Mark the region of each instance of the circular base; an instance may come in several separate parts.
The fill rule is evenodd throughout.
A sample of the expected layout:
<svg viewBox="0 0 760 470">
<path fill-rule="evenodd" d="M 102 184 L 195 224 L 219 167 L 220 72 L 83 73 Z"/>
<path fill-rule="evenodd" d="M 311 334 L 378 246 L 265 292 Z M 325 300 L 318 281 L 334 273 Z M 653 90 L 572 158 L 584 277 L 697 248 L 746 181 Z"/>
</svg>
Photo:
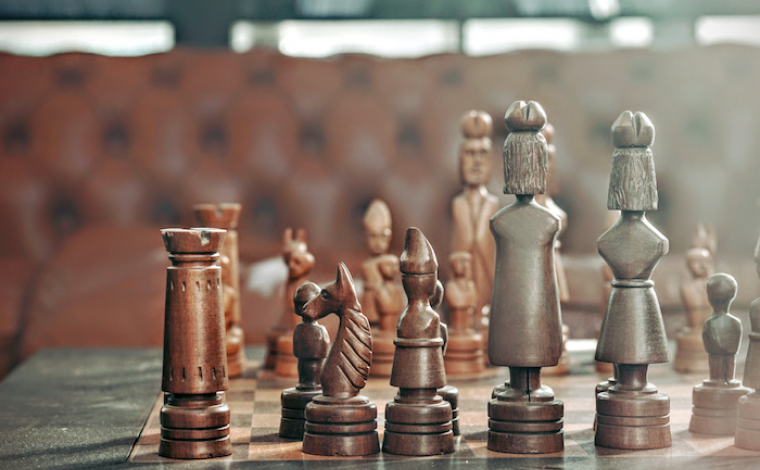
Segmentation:
<svg viewBox="0 0 760 470">
<path fill-rule="evenodd" d="M 279 432 L 279 436 L 285 438 L 303 440 L 305 417 L 305 408 L 314 397 L 321 394 L 321 390 L 305 391 L 294 388 L 290 388 L 283 391 L 281 395 L 281 416 Z"/>
<path fill-rule="evenodd" d="M 332 398 L 318 395 L 306 406 L 305 413 L 306 418 L 303 451 L 308 454 L 330 456 L 356 456 L 371 455 L 380 452 L 379 438 L 376 430 L 377 407 L 362 395 L 345 399 Z"/>
<path fill-rule="evenodd" d="M 400 433 L 388 430 L 387 426 L 384 435 L 382 451 L 386 453 L 398 455 L 415 456 L 426 456 L 448 454 L 454 453 L 455 449 L 455 443 L 453 431 L 451 429 L 446 432 L 433 434 L 418 434 Z"/>
<path fill-rule="evenodd" d="M 203 459 L 227 456 L 232 454 L 232 445 L 229 435 L 219 439 L 208 441 L 178 441 L 162 438 L 159 447 L 159 455 L 165 457 L 177 459 Z"/>
<path fill-rule="evenodd" d="M 670 447 L 672 443 L 669 418 L 670 408 L 670 400 L 667 395 L 660 393 L 630 393 L 600 392 L 596 398 L 596 421 L 595 444 L 599 446 L 622 449 L 640 450 Z"/>
<path fill-rule="evenodd" d="M 360 456 L 376 454 L 380 452 L 379 436 L 376 430 L 368 433 L 355 435 L 323 434 L 313 434 L 307 431 L 304 435 L 303 444 L 303 452 L 309 454 L 327 456 Z"/>
<path fill-rule="evenodd" d="M 737 418 L 734 411 L 733 416 L 701 416 L 697 414 L 697 408 L 695 406 L 689 425 L 689 431 L 693 433 L 697 433 L 715 435 L 731 435 L 735 434 L 737 425 Z"/>
<path fill-rule="evenodd" d="M 439 395 L 446 401 L 449 402 L 452 408 L 452 430 L 455 436 L 460 435 L 458 401 L 459 393 L 457 388 L 451 385 L 447 385 L 437 390 Z"/>
<path fill-rule="evenodd" d="M 280 421 L 279 432 L 279 437 L 298 440 L 303 440 L 304 432 L 305 419 L 291 418 L 283 416 Z"/>
<path fill-rule="evenodd" d="M 737 427 L 735 437 L 735 446 L 747 450 L 760 451 L 760 420 L 745 420 L 741 418 L 737 420 Z"/>
<path fill-rule="evenodd" d="M 529 401 L 511 401 L 492 399 L 489 403 L 488 408 L 489 422 L 488 449 L 493 451 L 516 454 L 540 454 L 560 452 L 564 449 L 563 432 L 563 418 L 564 406 L 562 402 L 557 400 L 528 402 Z"/>
<path fill-rule="evenodd" d="M 487 448 L 492 451 L 514 454 L 541 454 L 561 452 L 564 450 L 563 432 L 561 431 L 555 433 L 543 434 L 506 433 L 489 430 Z"/>
</svg>

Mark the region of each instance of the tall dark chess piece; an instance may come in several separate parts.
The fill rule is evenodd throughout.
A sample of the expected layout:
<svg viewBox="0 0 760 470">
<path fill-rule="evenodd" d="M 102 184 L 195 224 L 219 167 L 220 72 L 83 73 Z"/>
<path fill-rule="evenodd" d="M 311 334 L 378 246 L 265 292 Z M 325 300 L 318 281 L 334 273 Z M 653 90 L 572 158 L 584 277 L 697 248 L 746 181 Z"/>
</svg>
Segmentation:
<svg viewBox="0 0 760 470">
<path fill-rule="evenodd" d="M 329 335 L 327 329 L 322 325 L 303 316 L 303 306 L 321 293 L 318 285 L 311 282 L 307 282 L 298 287 L 295 292 L 293 302 L 296 315 L 303 317 L 302 322 L 296 325 L 293 336 L 293 352 L 298 361 L 298 367 L 299 381 L 295 388 L 290 388 L 283 391 L 281 395 L 281 418 L 279 432 L 280 437 L 303 440 L 305 418 L 304 414 L 306 405 L 317 395 L 322 391 L 320 376 L 323 364 L 329 350 Z"/>
<path fill-rule="evenodd" d="M 702 335 L 705 349 L 709 356 L 710 378 L 693 389 L 693 411 L 689 428 L 690 432 L 723 435 L 732 435 L 736 432 L 737 403 L 740 398 L 751 391 L 734 378 L 735 368 L 735 356 L 741 343 L 742 331 L 741 321 L 729 313 L 730 306 L 736 296 L 737 290 L 736 280 L 728 274 L 719 273 L 711 276 L 707 284 L 707 294 L 714 313 L 704 324 Z"/>
<path fill-rule="evenodd" d="M 387 403 L 383 451 L 392 454 L 421 456 L 453 453 L 455 449 L 451 405 L 437 393 L 437 389 L 447 385 L 443 359 L 445 339 L 441 337 L 442 328 L 439 316 L 430 305 L 430 299 L 436 292 L 438 263 L 434 251 L 425 236 L 416 228 L 409 228 L 406 234 L 405 249 L 400 259 L 402 280 L 409 304 L 400 317 L 397 328 L 397 337 L 394 341 L 396 347 L 390 384 L 400 389 L 393 402 Z"/>
<path fill-rule="evenodd" d="M 196 204 L 193 209 L 197 220 L 202 227 L 213 227 L 227 230 L 224 243 L 220 250 L 220 257 L 219 264 L 222 268 L 222 275 L 226 337 L 228 376 L 234 378 L 242 375 L 245 362 L 245 353 L 244 334 L 241 324 L 240 291 L 239 256 L 237 227 L 242 205 L 235 203 L 224 203 L 220 204 Z"/>
<path fill-rule="evenodd" d="M 756 390 L 740 398 L 737 407 L 737 428 L 735 436 L 735 446 L 746 449 L 760 452 L 760 315 L 760 297 L 750 304 L 750 318 L 752 330 L 749 335 L 750 341 L 745 364 L 743 386 Z M 754 253 L 757 272 L 760 277 L 760 240 L 758 240 Z"/>
<path fill-rule="evenodd" d="M 562 351 L 562 334 L 559 297 L 555 270 L 554 249 L 561 222 L 558 216 L 535 201 L 534 196 L 546 190 L 547 150 L 545 138 L 539 133 L 546 124 L 546 115 L 539 103 L 518 101 L 512 104 L 506 112 L 505 121 L 509 133 L 504 146 L 505 192 L 518 196 L 515 203 L 498 211 L 491 219 L 491 231 L 496 242 L 497 252 L 489 331 L 488 353 L 491 364 L 510 367 L 510 381 L 495 390 L 488 407 L 489 419 L 488 450 L 510 453 L 550 453 L 563 451 L 563 403 L 555 399 L 552 389 L 541 384 L 541 368 L 557 365 Z"/>
<path fill-rule="evenodd" d="M 650 147 L 654 141 L 655 129 L 645 113 L 624 111 L 614 123 L 611 130 L 613 143 L 616 148 L 613 155 L 609 189 L 608 210 L 621 210 L 621 219 L 598 239 L 598 251 L 613 271 L 614 278 L 596 352 L 596 360 L 616 364 L 616 383 L 596 396 L 596 445 L 624 449 L 651 449 L 671 446 L 670 417 L 670 398 L 647 381 L 648 364 L 669 362 L 670 357 L 659 303 L 650 278 L 653 270 L 669 248 L 668 240 L 647 221 L 644 211 L 657 209 L 658 199 L 653 155 Z"/>
<path fill-rule="evenodd" d="M 303 452 L 318 455 L 362 456 L 374 454 L 380 451 L 376 420 L 377 408 L 368 398 L 358 394 L 366 384 L 372 357 L 372 340 L 369 322 L 362 312 L 356 294 L 352 277 L 345 265 L 341 262 L 338 267 L 337 278 L 304 306 L 303 317 L 314 321 L 334 312 L 340 319 L 339 331 L 321 373 L 322 394 L 316 396 L 306 407 L 305 416 L 306 420 L 303 447 Z"/>
<path fill-rule="evenodd" d="M 161 440 L 158 455 L 171 458 L 194 459 L 224 456 L 232 453 L 230 437 L 230 411 L 220 392 L 228 389 L 226 365 L 225 330 L 221 276 L 221 268 L 216 265 L 225 236 L 225 230 L 204 228 L 200 229 L 162 229 L 163 240 L 172 264 L 167 270 L 162 391 L 166 392 L 165 403 L 161 410 Z"/>
</svg>

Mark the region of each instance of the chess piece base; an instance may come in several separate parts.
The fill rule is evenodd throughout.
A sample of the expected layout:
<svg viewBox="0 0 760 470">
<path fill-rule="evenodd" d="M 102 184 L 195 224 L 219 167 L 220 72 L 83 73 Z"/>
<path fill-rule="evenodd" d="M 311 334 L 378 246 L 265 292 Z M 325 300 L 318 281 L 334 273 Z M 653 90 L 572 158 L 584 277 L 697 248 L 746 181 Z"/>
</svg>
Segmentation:
<svg viewBox="0 0 760 470">
<path fill-rule="evenodd" d="M 760 400 L 757 399 L 758 392 L 754 392 L 740 398 L 737 407 L 737 427 L 735 437 L 735 446 L 747 450 L 760 451 Z"/>
<path fill-rule="evenodd" d="M 458 401 L 459 393 L 457 388 L 451 385 L 447 385 L 437 390 L 438 394 L 451 405 L 452 411 L 452 429 L 454 436 L 460 435 Z"/>
<path fill-rule="evenodd" d="M 274 368 L 276 376 L 283 377 L 298 377 L 298 361 L 293 352 L 293 331 L 286 333 L 277 340 L 277 351 Z"/>
<path fill-rule="evenodd" d="M 377 454 L 380 450 L 379 438 L 377 431 L 377 408 L 369 399 L 361 395 L 345 399 L 334 398 L 318 395 L 306 406 L 305 415 L 306 420 L 303 444 L 303 452 L 307 454 L 329 456 L 359 456 Z"/>
<path fill-rule="evenodd" d="M 669 417 L 670 411 L 670 400 L 667 395 L 655 392 L 622 392 L 607 391 L 596 394 L 596 422 L 595 445 L 605 447 L 636 450 L 664 448 L 672 445 Z"/>
<path fill-rule="evenodd" d="M 420 404 L 389 402 L 386 407 L 386 415 L 385 430 L 383 442 L 383 452 L 397 455 L 418 456 L 449 454 L 455 452 L 451 405 L 446 400 L 442 400 L 438 403 L 430 404 Z"/>
<path fill-rule="evenodd" d="M 395 332 L 388 334 L 382 331 L 375 334 L 373 332 L 373 353 L 372 362 L 370 368 L 370 377 L 381 377 L 383 378 L 391 377 L 395 351 L 395 347 L 393 340 L 395 336 Z"/>
<path fill-rule="evenodd" d="M 564 448 L 563 431 L 562 432 L 564 406 L 562 402 L 557 400 L 545 401 L 508 401 L 495 398 L 490 401 L 488 406 L 489 428 L 487 448 L 493 451 L 514 454 L 541 454 L 561 452 Z"/>
<path fill-rule="evenodd" d="M 449 337 L 446 353 L 444 357 L 444 365 L 447 376 L 469 376 L 482 372 L 485 368 L 483 344 L 483 336 L 473 330 L 453 334 Z"/>
<path fill-rule="evenodd" d="M 695 335 L 688 333 L 677 337 L 677 348 L 673 366 L 676 371 L 684 373 L 698 373 L 709 372 L 709 356 L 705 350 L 701 335 Z"/>
<path fill-rule="evenodd" d="M 159 448 L 159 456 L 180 459 L 197 459 L 218 457 L 232 454 L 232 448 L 230 438 L 230 410 L 220 394 L 198 395 L 183 395 L 167 394 L 165 404 L 161 410 L 161 440 Z"/>
<path fill-rule="evenodd" d="M 736 432 L 737 414 L 737 403 L 741 397 L 752 391 L 741 386 L 740 382 L 735 381 L 735 386 L 731 388 L 716 387 L 703 384 L 693 388 L 693 410 L 689 428 L 689 432 L 717 435 L 731 435 Z"/>
<path fill-rule="evenodd" d="M 285 438 L 303 440 L 305 420 L 305 408 L 312 399 L 321 393 L 321 389 L 308 391 L 295 388 L 291 388 L 283 391 L 281 395 L 281 417 L 279 431 L 279 436 Z"/>
</svg>

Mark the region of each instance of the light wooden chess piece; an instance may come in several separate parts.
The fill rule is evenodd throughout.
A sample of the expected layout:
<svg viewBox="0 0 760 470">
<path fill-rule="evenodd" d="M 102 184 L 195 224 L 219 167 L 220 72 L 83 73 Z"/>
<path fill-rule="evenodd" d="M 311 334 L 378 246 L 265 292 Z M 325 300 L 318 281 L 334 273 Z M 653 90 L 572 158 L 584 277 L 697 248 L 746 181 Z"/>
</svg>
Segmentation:
<svg viewBox="0 0 760 470">
<path fill-rule="evenodd" d="M 438 263 L 434 250 L 421 231 L 416 228 L 409 228 L 406 233 L 405 250 L 401 257 L 402 280 L 409 303 L 398 321 L 397 336 L 394 341 L 396 348 L 390 385 L 400 389 L 394 400 L 386 405 L 383 451 L 392 454 L 421 456 L 453 453 L 455 449 L 452 418 L 452 405 L 438 394 L 438 389 L 447 385 L 443 359 L 446 338 L 441 336 L 446 330 L 442 328 L 440 318 L 430 305 L 430 300 L 436 292 Z"/>
<path fill-rule="evenodd" d="M 687 264 L 692 278 L 681 284 L 681 297 L 686 308 L 687 326 L 682 330 L 677 338 L 677 348 L 674 363 L 674 369 L 680 372 L 705 372 L 709 370 L 708 359 L 703 342 L 701 331 L 705 322 L 710 316 L 712 312 L 707 294 L 707 281 L 713 273 L 713 262 L 711 252 L 704 248 L 694 246 L 694 242 L 686 255 Z"/>
<path fill-rule="evenodd" d="M 536 202 L 545 207 L 561 218 L 561 225 L 555 246 L 555 260 L 558 289 L 561 304 L 570 302 L 570 295 L 566 274 L 560 253 L 561 243 L 560 238 L 567 228 L 567 213 L 554 202 L 552 195 L 558 193 L 559 185 L 556 167 L 556 147 L 553 143 L 555 135 L 555 131 L 552 124 L 548 123 L 542 131 L 542 135 L 546 138 L 548 159 L 546 180 L 547 188 L 546 193 L 534 195 Z M 566 347 L 569 334 L 569 326 L 562 324 L 563 340 L 563 349 L 559 363 L 555 366 L 542 368 L 542 376 L 559 376 L 568 374 L 570 370 L 570 357 Z"/>
<path fill-rule="evenodd" d="M 320 294 L 307 303 L 303 309 L 304 318 L 314 321 L 333 313 L 340 318 L 339 330 L 321 373 L 322 394 L 315 396 L 306 407 L 305 414 L 306 419 L 303 446 L 303 453 L 330 456 L 360 456 L 378 453 L 380 449 L 377 427 L 377 407 L 368 398 L 359 394 L 366 384 L 372 357 L 372 338 L 369 322 L 362 314 L 351 275 L 344 264 L 340 263 L 335 281 L 323 288 Z"/>
<path fill-rule="evenodd" d="M 562 350 L 562 331 L 554 249 L 561 222 L 558 216 L 535 201 L 534 196 L 546 190 L 547 153 L 546 142 L 540 132 L 546 124 L 546 115 L 539 103 L 518 101 L 512 104 L 506 113 L 505 124 L 510 132 L 504 145 L 505 193 L 517 195 L 517 202 L 500 210 L 491 220 L 491 230 L 497 246 L 497 255 L 489 330 L 488 354 L 491 364 L 510 367 L 510 380 L 496 389 L 488 407 L 489 421 L 488 450 L 521 454 L 559 452 L 563 450 L 563 403 L 555 399 L 553 391 L 541 383 L 541 368 L 558 365 Z"/>
<path fill-rule="evenodd" d="M 374 336 L 373 353 L 373 359 L 370 371 L 371 377 L 391 377 L 395 350 L 394 341 L 398 319 L 406 304 L 406 297 L 401 286 L 397 281 L 397 274 L 399 270 L 399 259 L 395 255 L 389 254 L 378 256 L 376 266 L 381 276 L 381 283 L 375 288 L 371 299 L 375 305 L 375 311 L 378 317 L 379 328 Z"/>
<path fill-rule="evenodd" d="M 749 335 L 749 346 L 746 358 L 743 381 L 743 385 L 754 390 L 754 391 L 740 398 L 737 407 L 737 427 L 735 437 L 735 446 L 746 450 L 760 451 L 760 297 L 750 304 L 750 313 L 751 331 Z M 758 276 L 760 276 L 760 240 L 758 240 L 754 254 Z"/>
<path fill-rule="evenodd" d="M 383 277 L 380 271 L 379 264 L 382 258 L 387 255 L 392 235 L 392 222 L 390 210 L 385 202 L 379 199 L 373 199 L 369 205 L 364 215 L 363 221 L 365 233 L 365 241 L 371 255 L 361 265 L 364 282 L 364 291 L 361 301 L 365 315 L 373 326 L 377 326 L 379 321 L 375 297 L 383 281 Z"/>
<path fill-rule="evenodd" d="M 729 313 L 730 307 L 737 294 L 737 284 L 735 279 L 727 274 L 719 273 L 710 277 L 707 283 L 707 294 L 714 313 L 705 321 L 703 331 L 704 347 L 709 355 L 709 366 L 710 378 L 693 389 L 693 412 L 689 427 L 690 432 L 721 435 L 732 435 L 736 432 L 737 410 L 737 401 L 751 391 L 734 378 L 735 370 L 735 357 L 741 343 L 742 331 L 741 321 Z"/>
<path fill-rule="evenodd" d="M 298 286 L 307 281 L 307 277 L 314 265 L 315 261 L 314 257 L 308 250 L 305 231 L 299 228 L 294 238 L 292 229 L 288 228 L 284 231 L 282 253 L 284 261 L 288 268 L 288 278 L 286 286 L 282 313 L 277 323 L 267 334 L 268 355 L 265 361 L 265 367 L 271 365 L 277 375 L 283 377 L 298 377 L 297 359 L 293 354 L 293 332 L 301 317 L 293 314 L 293 297 Z"/>
<path fill-rule="evenodd" d="M 472 277 L 472 255 L 467 252 L 453 252 L 449 258 L 454 278 L 446 282 L 445 297 L 449 314 L 449 339 L 444 360 L 447 375 L 452 376 L 474 375 L 484 370 L 483 347 L 483 336 L 475 327 L 474 321 L 478 292 Z"/>
<path fill-rule="evenodd" d="M 464 187 L 462 192 L 452 200 L 452 213 L 454 224 L 451 252 L 469 252 L 472 257 L 473 278 L 478 292 L 475 313 L 476 317 L 475 324 L 482 330 L 486 328 L 493 285 L 495 262 L 495 244 L 489 232 L 489 221 L 499 208 L 497 197 L 489 193 L 486 187 L 491 174 L 493 148 L 490 136 L 492 129 L 492 119 L 486 112 L 473 110 L 465 114 L 462 119 L 462 128 L 465 139 L 460 146 L 458 158 L 460 177 Z"/>
<path fill-rule="evenodd" d="M 234 378 L 242 375 L 245 362 L 244 333 L 241 324 L 240 291 L 239 256 L 238 238 L 237 227 L 242 205 L 235 203 L 224 203 L 220 204 L 199 204 L 194 206 L 194 212 L 199 223 L 203 227 L 210 227 L 228 230 L 224 243 L 220 250 L 219 264 L 222 269 L 222 275 L 226 337 L 228 376 Z"/>
<path fill-rule="evenodd" d="M 293 338 L 293 352 L 298 361 L 298 373 L 299 379 L 296 387 L 284 390 L 281 395 L 281 416 L 279 432 L 279 437 L 303 440 L 305 418 L 305 407 L 314 397 L 320 394 L 322 390 L 320 377 L 324 361 L 328 353 L 330 341 L 327 329 L 316 321 L 304 316 L 303 311 L 304 305 L 320 294 L 321 289 L 315 283 L 307 282 L 298 287 L 295 292 L 293 301 L 295 314 L 303 318 L 302 322 L 295 326 Z"/>
<path fill-rule="evenodd" d="M 621 211 L 621 217 L 615 225 L 598 238 L 598 250 L 614 273 L 611 292 L 596 351 L 596 360 L 616 364 L 616 383 L 596 395 L 596 421 L 595 444 L 599 446 L 626 449 L 651 449 L 671 446 L 670 419 L 670 399 L 647 380 L 648 364 L 669 362 L 670 358 L 663 320 L 651 275 L 653 270 L 669 248 L 669 241 L 647 221 L 645 211 L 657 209 L 658 198 L 653 155 L 650 148 L 654 141 L 655 128 L 644 113 L 624 111 L 614 123 L 611 130 L 614 149 L 608 197 L 608 209 Z"/>
</svg>

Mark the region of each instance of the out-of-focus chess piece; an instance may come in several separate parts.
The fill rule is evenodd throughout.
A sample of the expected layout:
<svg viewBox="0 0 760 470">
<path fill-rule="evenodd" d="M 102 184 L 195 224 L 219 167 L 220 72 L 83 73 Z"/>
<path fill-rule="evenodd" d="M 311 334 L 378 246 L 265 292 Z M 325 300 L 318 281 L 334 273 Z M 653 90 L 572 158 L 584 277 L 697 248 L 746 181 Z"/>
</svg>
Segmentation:
<svg viewBox="0 0 760 470">
<path fill-rule="evenodd" d="M 395 348 L 394 341 L 398 319 L 406 304 L 404 291 L 397 281 L 397 274 L 399 270 L 399 259 L 395 255 L 385 254 L 378 257 L 377 266 L 381 276 L 381 282 L 375 291 L 372 297 L 375 303 L 375 311 L 378 317 L 379 328 L 376 332 L 373 343 L 373 359 L 369 374 L 373 377 L 391 377 Z"/>
<path fill-rule="evenodd" d="M 379 199 L 373 199 L 369 205 L 364 215 L 363 221 L 365 233 L 365 240 L 371 256 L 362 263 L 362 273 L 364 281 L 364 291 L 361 303 L 363 307 L 363 312 L 373 326 L 378 326 L 379 320 L 375 298 L 378 290 L 383 282 L 383 277 L 379 265 L 384 256 L 396 256 L 387 254 L 392 236 L 392 221 L 390 209 L 385 202 Z"/>
<path fill-rule="evenodd" d="M 445 294 L 445 299 L 448 306 L 449 318 L 448 326 L 449 330 L 449 338 L 444 362 L 447 376 L 455 376 L 472 375 L 480 372 L 484 369 L 483 348 L 483 336 L 475 327 L 475 312 L 478 292 L 472 277 L 472 255 L 467 252 L 455 252 L 450 255 L 449 259 L 454 277 L 446 283 Z"/>
<path fill-rule="evenodd" d="M 499 208 L 497 197 L 489 193 L 486 187 L 491 174 L 493 148 L 490 136 L 492 132 L 492 119 L 486 112 L 473 110 L 465 114 L 462 119 L 462 128 L 465 139 L 460 146 L 458 158 L 460 175 L 464 190 L 452 200 L 452 213 L 454 224 L 451 252 L 469 252 L 472 257 L 472 276 L 478 292 L 475 310 L 476 319 L 475 324 L 481 331 L 487 328 L 487 323 L 493 286 L 495 263 L 495 245 L 489 230 L 489 221 Z"/>
<path fill-rule="evenodd" d="M 274 369 L 277 376 L 286 377 L 297 377 L 297 360 L 293 354 L 293 332 L 300 316 L 293 315 L 293 297 L 298 286 L 307 281 L 307 277 L 315 262 L 314 256 L 308 251 L 305 232 L 302 228 L 297 231 L 294 239 L 292 228 L 284 230 L 282 256 L 288 268 L 288 278 L 286 286 L 282 313 L 277 323 L 267 333 L 267 340 L 268 354 L 265 360 L 265 367 Z"/>
<path fill-rule="evenodd" d="M 709 301 L 713 309 L 713 314 L 705 321 L 703 331 L 704 347 L 709 355 L 709 366 L 710 378 L 693 389 L 693 411 L 689 427 L 690 432 L 721 435 L 732 435 L 736 432 L 737 412 L 737 401 L 751 391 L 734 378 L 735 370 L 735 357 L 741 343 L 742 331 L 741 321 L 729 313 L 731 304 L 736 297 L 737 287 L 736 279 L 727 274 L 720 273 L 711 276 L 706 286 Z"/>
<path fill-rule="evenodd" d="M 624 111 L 613 125 L 611 131 L 614 147 L 608 197 L 608 209 L 621 211 L 621 217 L 615 225 L 598 238 L 598 250 L 612 270 L 614 277 L 596 351 L 596 360 L 616 364 L 615 384 L 596 395 L 596 421 L 595 444 L 599 446 L 626 449 L 653 449 L 671 446 L 670 419 L 670 399 L 647 380 L 648 364 L 670 362 L 670 357 L 663 319 L 651 276 L 660 259 L 669 251 L 669 241 L 646 218 L 646 211 L 657 209 L 658 197 L 653 154 L 651 150 L 655 134 L 654 126 L 644 113 Z"/>
<path fill-rule="evenodd" d="M 322 392 L 320 377 L 324 361 L 328 353 L 330 341 L 327 329 L 316 321 L 303 315 L 303 306 L 321 293 L 319 286 L 311 282 L 307 282 L 298 287 L 295 292 L 293 301 L 295 314 L 303 318 L 302 322 L 295 326 L 293 338 L 293 352 L 298 361 L 298 371 L 299 379 L 296 387 L 284 390 L 281 395 L 281 416 L 279 432 L 279 436 L 292 439 L 303 439 L 305 419 L 304 414 L 306 405 L 317 395 Z"/>
<path fill-rule="evenodd" d="M 677 338 L 677 348 L 673 366 L 676 371 L 683 372 L 705 372 L 709 370 L 707 353 L 703 344 L 702 327 L 712 313 L 707 293 L 707 281 L 714 272 L 712 252 L 700 246 L 704 245 L 698 237 L 692 241 L 692 246 L 686 254 L 686 259 L 691 278 L 681 285 L 681 296 L 686 309 L 687 324 L 679 334 Z"/>
<path fill-rule="evenodd" d="M 556 147 L 553 142 L 555 137 L 555 130 L 551 124 L 547 123 L 546 127 L 541 131 L 547 142 L 547 151 L 548 159 L 546 179 L 547 189 L 545 193 L 535 195 L 536 202 L 545 207 L 561 218 L 561 227 L 555 245 L 555 261 L 558 289 L 561 304 L 570 302 L 570 295 L 566 274 L 560 253 L 561 243 L 560 239 L 567 227 L 568 218 L 566 212 L 554 202 L 552 195 L 557 194 L 559 190 L 559 180 L 556 169 Z M 568 374 L 570 370 L 570 357 L 566 347 L 569 334 L 568 325 L 562 324 L 563 351 L 559 363 L 555 366 L 542 368 L 542 376 L 559 376 Z"/>
<path fill-rule="evenodd" d="M 223 245 L 220 249 L 220 255 L 219 264 L 222 268 L 222 275 L 226 337 L 228 376 L 234 378 L 242 375 L 245 362 L 244 339 L 244 333 L 241 324 L 240 291 L 239 256 L 238 238 L 237 227 L 242 205 L 234 203 L 223 203 L 221 204 L 196 204 L 193 209 L 200 226 L 218 228 L 227 230 L 227 234 Z"/>
</svg>

